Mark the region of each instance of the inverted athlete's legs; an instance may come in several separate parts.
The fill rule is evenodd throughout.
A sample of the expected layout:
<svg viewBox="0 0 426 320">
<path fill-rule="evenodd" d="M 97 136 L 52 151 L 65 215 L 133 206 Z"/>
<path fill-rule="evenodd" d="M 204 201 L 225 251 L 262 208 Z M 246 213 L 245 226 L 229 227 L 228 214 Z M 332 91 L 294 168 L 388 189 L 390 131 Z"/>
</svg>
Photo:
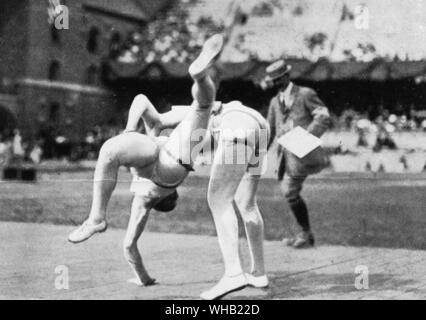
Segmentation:
<svg viewBox="0 0 426 320">
<path fill-rule="evenodd" d="M 92 205 L 88 221 L 94 224 L 99 223 L 105 219 L 108 202 L 116 185 L 119 167 L 122 165 L 130 166 L 141 166 L 148 165 L 156 160 L 156 155 L 158 151 L 156 144 L 147 136 L 137 133 L 127 133 L 112 138 L 105 142 L 100 151 L 94 175 Z"/>
<path fill-rule="evenodd" d="M 88 219 L 92 224 L 97 224 L 105 220 L 107 205 L 114 189 L 116 185 L 119 166 L 119 161 L 112 146 L 111 147 L 112 142 L 107 142 L 101 149 L 94 174 L 92 202 L 90 214 Z"/>
<path fill-rule="evenodd" d="M 210 116 L 210 112 L 215 100 L 216 94 L 216 89 L 213 82 L 207 72 L 208 67 L 221 50 L 221 43 L 206 43 L 207 46 L 204 46 L 199 58 L 192 64 L 190 68 L 194 82 L 191 92 L 194 101 L 189 112 L 185 118 L 171 134 L 169 140 L 165 145 L 160 152 L 158 164 L 156 168 L 156 179 L 164 184 L 171 185 L 181 182 L 188 175 L 188 170 L 181 165 L 175 160 L 179 159 L 185 165 L 191 166 L 201 149 L 202 142 L 205 137 Z"/>
<path fill-rule="evenodd" d="M 192 165 L 194 159 L 200 150 L 194 148 L 200 145 L 200 143 L 205 136 L 210 116 L 210 112 L 215 100 L 216 89 L 210 77 L 207 75 L 203 78 L 195 81 L 192 88 L 192 93 L 194 101 L 191 107 L 191 110 L 184 119 L 172 133 L 166 147 L 174 155 L 178 156 L 185 164 Z"/>
</svg>

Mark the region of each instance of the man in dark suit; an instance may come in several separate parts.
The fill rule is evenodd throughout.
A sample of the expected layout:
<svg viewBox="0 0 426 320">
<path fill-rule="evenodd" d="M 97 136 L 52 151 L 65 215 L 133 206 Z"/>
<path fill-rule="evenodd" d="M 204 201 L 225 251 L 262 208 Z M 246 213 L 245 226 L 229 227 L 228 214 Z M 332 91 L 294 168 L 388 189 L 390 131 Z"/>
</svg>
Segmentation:
<svg viewBox="0 0 426 320">
<path fill-rule="evenodd" d="M 318 97 L 315 91 L 309 88 L 295 85 L 290 80 L 290 73 L 291 67 L 282 59 L 267 67 L 265 81 L 268 86 L 272 86 L 279 89 L 277 95 L 273 97 L 270 103 L 267 119 L 271 129 L 270 145 L 275 137 L 279 138 L 290 130 L 299 126 L 305 129 L 312 134 L 319 137 L 326 131 L 330 123 L 330 117 L 328 109 Z M 300 194 L 304 182 L 308 175 L 319 172 L 327 165 L 328 159 L 323 149 L 319 147 L 300 159 L 288 150 L 278 145 L 278 179 L 281 183 L 283 193 L 289 204 L 291 210 L 294 215 L 301 230 L 296 237 L 283 240 L 286 244 L 295 248 L 302 248 L 314 246 L 314 237 L 310 225 L 307 206 Z"/>
</svg>

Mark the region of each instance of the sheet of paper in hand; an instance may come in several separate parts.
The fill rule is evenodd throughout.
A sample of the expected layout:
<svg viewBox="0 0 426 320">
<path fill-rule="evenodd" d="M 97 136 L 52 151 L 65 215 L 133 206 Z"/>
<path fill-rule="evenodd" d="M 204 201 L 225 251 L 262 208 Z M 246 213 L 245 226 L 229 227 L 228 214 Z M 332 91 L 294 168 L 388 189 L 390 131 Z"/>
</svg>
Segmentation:
<svg viewBox="0 0 426 320">
<path fill-rule="evenodd" d="M 306 130 L 299 126 L 298 126 L 279 138 L 278 141 L 279 144 L 291 152 L 299 158 L 302 158 L 321 145 L 322 140 L 313 135 Z"/>
</svg>

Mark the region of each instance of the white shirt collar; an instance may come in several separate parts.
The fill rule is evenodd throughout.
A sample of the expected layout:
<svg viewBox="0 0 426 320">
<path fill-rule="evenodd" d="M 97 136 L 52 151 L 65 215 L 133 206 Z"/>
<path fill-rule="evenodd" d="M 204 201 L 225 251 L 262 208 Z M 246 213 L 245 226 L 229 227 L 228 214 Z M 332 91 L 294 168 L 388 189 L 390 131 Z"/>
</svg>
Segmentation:
<svg viewBox="0 0 426 320">
<path fill-rule="evenodd" d="M 280 97 L 281 101 L 285 100 L 284 101 L 287 106 L 289 103 L 291 92 L 293 88 L 293 84 L 294 83 L 290 82 L 286 89 L 284 91 L 280 91 Z"/>
</svg>

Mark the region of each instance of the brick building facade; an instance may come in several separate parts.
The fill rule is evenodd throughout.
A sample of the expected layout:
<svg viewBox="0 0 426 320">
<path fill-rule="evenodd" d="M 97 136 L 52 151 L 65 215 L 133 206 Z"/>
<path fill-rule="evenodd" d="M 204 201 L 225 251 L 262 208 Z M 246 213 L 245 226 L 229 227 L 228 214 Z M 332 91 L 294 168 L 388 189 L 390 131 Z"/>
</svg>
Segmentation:
<svg viewBox="0 0 426 320">
<path fill-rule="evenodd" d="M 97 0 L 76 0 L 60 1 L 61 5 L 66 5 L 69 13 L 69 29 L 58 29 L 48 22 L 48 0 L 1 0 L 0 6 L 0 130 L 17 125 L 27 140 L 36 137 L 41 128 L 47 126 L 57 135 L 62 135 L 74 140 L 81 139 L 88 130 L 97 124 L 117 124 L 122 120 L 117 112 L 117 94 L 105 84 L 102 76 L 104 63 L 116 46 L 132 32 L 145 26 L 156 13 L 167 5 L 167 1 L 159 1 L 123 0 L 119 1 Z"/>
</svg>

